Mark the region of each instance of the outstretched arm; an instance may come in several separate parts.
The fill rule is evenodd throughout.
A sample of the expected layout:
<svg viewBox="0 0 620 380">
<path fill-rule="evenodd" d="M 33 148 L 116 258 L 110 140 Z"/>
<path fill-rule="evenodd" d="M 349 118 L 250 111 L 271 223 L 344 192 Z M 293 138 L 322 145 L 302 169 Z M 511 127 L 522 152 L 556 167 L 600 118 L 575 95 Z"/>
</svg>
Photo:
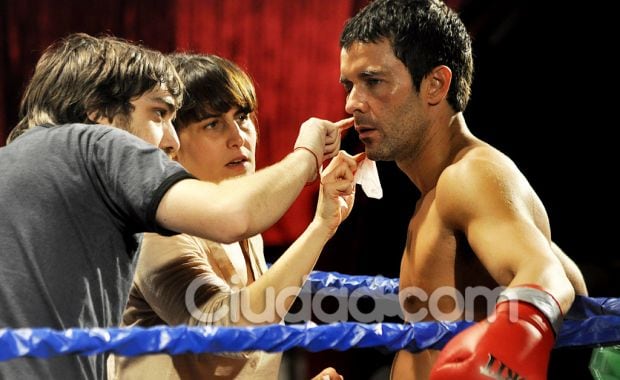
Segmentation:
<svg viewBox="0 0 620 380">
<path fill-rule="evenodd" d="M 353 206 L 355 190 L 354 174 L 358 164 L 363 158 L 363 154 L 353 157 L 342 151 L 329 164 L 322 174 L 319 198 L 315 215 L 309 226 L 272 266 L 262 277 L 245 289 L 251 309 L 256 312 L 264 310 L 268 303 L 267 294 L 267 289 L 271 289 L 276 296 L 285 289 L 297 289 L 279 305 L 282 311 L 286 312 L 292 304 L 306 277 L 313 268 L 325 244 L 333 235 L 342 221 L 348 216 Z M 275 319 L 265 323 L 277 323 L 285 316 L 276 314 Z"/>
<path fill-rule="evenodd" d="M 353 179 L 357 164 L 356 159 L 343 152 L 332 160 L 322 174 L 320 194 L 315 217 L 308 227 L 271 268 L 262 276 L 245 288 L 233 290 L 212 266 L 207 256 L 214 256 L 216 251 L 222 249 L 220 244 L 206 245 L 193 236 L 181 235 L 166 238 L 155 234 L 147 234 L 144 240 L 135 279 L 141 295 L 162 320 L 171 325 L 182 323 L 192 325 L 208 323 L 246 325 L 280 322 L 291 305 L 305 278 L 311 271 L 325 244 L 334 233 L 339 225 L 348 215 L 353 205 L 355 185 Z M 289 295 L 281 305 L 275 305 L 271 297 L 277 297 L 285 288 Z M 242 301 L 241 313 L 233 312 L 231 307 L 233 297 Z M 261 319 L 251 318 L 257 314 Z M 201 285 L 195 289 L 192 284 Z M 243 294 L 232 294 L 239 291 Z M 188 307 L 188 293 L 190 303 Z"/>
<path fill-rule="evenodd" d="M 230 179 L 217 184 L 194 180 L 183 180 L 172 186 L 160 202 L 156 216 L 158 223 L 165 228 L 220 242 L 231 243 L 264 231 L 276 222 L 285 213 L 307 182 L 315 179 L 318 171 L 317 162 L 334 156 L 340 144 L 340 130 L 349 127 L 352 123 L 352 117 L 335 123 L 314 118 L 303 123 L 295 147 L 301 147 L 305 149 L 296 149 L 281 161 L 252 175 Z"/>
</svg>

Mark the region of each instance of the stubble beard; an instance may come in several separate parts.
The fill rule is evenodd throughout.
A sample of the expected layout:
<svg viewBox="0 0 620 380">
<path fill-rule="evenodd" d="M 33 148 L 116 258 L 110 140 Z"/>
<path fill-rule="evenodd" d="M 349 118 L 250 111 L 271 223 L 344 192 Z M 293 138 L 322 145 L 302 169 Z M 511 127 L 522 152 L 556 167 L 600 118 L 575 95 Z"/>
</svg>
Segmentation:
<svg viewBox="0 0 620 380">
<path fill-rule="evenodd" d="M 396 136 L 392 138 L 382 135 L 382 141 L 365 142 L 364 140 L 366 154 L 368 158 L 374 161 L 398 161 L 404 156 L 409 156 L 417 150 L 417 144 L 411 145 L 408 141 L 402 140 L 404 136 Z"/>
<path fill-rule="evenodd" d="M 377 161 L 392 161 L 391 155 L 387 153 L 384 149 L 378 149 L 382 147 L 379 146 L 374 149 L 370 148 L 369 148 L 367 144 L 366 147 L 365 151 L 367 156 L 370 160 Z"/>
</svg>

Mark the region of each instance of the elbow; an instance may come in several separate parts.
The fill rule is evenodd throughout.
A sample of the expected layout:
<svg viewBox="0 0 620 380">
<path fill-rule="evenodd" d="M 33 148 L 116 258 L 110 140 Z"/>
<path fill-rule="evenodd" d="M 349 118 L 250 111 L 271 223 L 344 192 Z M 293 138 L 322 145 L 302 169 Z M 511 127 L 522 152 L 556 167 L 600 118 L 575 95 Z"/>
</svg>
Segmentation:
<svg viewBox="0 0 620 380">
<path fill-rule="evenodd" d="M 564 276 L 562 280 L 561 284 L 556 285 L 555 290 L 552 294 L 555 296 L 563 315 L 567 314 L 574 301 L 576 297 L 576 292 L 568 277 Z"/>
<path fill-rule="evenodd" d="M 220 221 L 220 232 L 221 234 L 218 240 L 223 243 L 230 244 L 240 241 L 253 235 L 251 228 L 249 209 L 236 206 L 228 207 L 225 206 Z"/>
<path fill-rule="evenodd" d="M 576 296 L 576 293 L 574 287 L 570 283 L 569 281 L 569 286 L 567 287 L 566 296 L 566 300 L 567 306 L 565 310 L 565 314 L 566 314 L 572 305 L 575 300 Z"/>
<path fill-rule="evenodd" d="M 241 226 L 235 223 L 229 227 L 231 228 L 225 228 L 221 236 L 218 240 L 222 243 L 226 244 L 230 244 L 238 242 L 247 238 L 251 236 L 246 229 L 240 228 Z"/>
</svg>

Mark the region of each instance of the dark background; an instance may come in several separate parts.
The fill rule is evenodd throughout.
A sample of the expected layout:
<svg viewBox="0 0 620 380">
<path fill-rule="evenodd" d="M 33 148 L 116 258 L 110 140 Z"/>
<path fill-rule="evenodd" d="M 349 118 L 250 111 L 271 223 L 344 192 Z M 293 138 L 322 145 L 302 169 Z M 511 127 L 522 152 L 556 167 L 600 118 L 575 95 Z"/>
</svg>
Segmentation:
<svg viewBox="0 0 620 380">
<path fill-rule="evenodd" d="M 472 132 L 509 155 L 524 173 L 546 206 L 550 218 L 554 240 L 581 268 L 592 297 L 616 297 L 620 296 L 620 260 L 616 241 L 618 222 L 615 216 L 618 205 L 614 184 L 618 161 L 610 134 L 618 127 L 611 113 L 616 101 L 617 69 L 616 60 L 610 57 L 610 48 L 617 45 L 606 31 L 610 27 L 603 9 L 557 2 L 519 1 L 470 1 L 461 3 L 461 15 L 474 39 L 475 69 L 472 98 L 464 115 Z M 355 209 L 322 255 L 316 268 L 360 274 L 379 273 L 389 277 L 397 277 L 407 224 L 418 194 L 407 178 L 391 163 L 378 163 L 384 190 L 384 199 L 379 201 L 357 196 Z M 588 369 L 591 348 L 565 348 L 554 350 L 550 364 L 549 379 L 591 379 Z M 375 351 L 359 350 L 342 354 L 324 353 L 324 357 L 339 362 L 341 354 L 359 365 L 352 365 L 354 379 L 369 378 L 366 364 L 378 360 L 386 366 L 391 363 L 392 355 L 381 355 Z"/>
<path fill-rule="evenodd" d="M 472 98 L 464 115 L 472 132 L 508 154 L 522 170 L 547 207 L 554 239 L 583 271 L 592 297 L 618 297 L 620 293 L 618 277 L 620 262 L 616 241 L 618 222 L 615 217 L 618 206 L 615 188 L 617 161 L 615 142 L 618 73 L 614 50 L 618 45 L 610 10 L 595 2 L 513 1 L 460 0 L 448 3 L 460 12 L 474 39 L 475 71 Z M 192 0 L 85 3 L 78 1 L 2 1 L 0 7 L 0 145 L 16 121 L 18 99 L 44 46 L 74 30 L 94 34 L 105 32 L 138 41 L 165 52 L 188 49 L 219 54 L 236 61 L 250 73 L 256 81 L 260 103 L 261 139 L 258 164 L 267 165 L 280 160 L 292 146 L 299 123 L 311 116 L 335 119 L 344 117 L 344 94 L 338 83 L 338 36 L 343 22 L 366 2 L 353 0 L 269 1 L 250 0 L 233 2 Z M 360 190 L 352 213 L 326 247 L 316 269 L 346 273 L 397 277 L 407 224 L 418 194 L 410 182 L 392 163 L 378 163 L 385 197 L 381 200 L 367 199 Z M 346 352 L 330 351 L 310 354 L 296 349 L 286 354 L 296 374 L 302 367 L 313 373 L 328 365 L 334 366 L 348 379 L 370 379 L 381 366 L 389 366 L 393 354 L 371 349 L 357 349 Z M 274 260 L 306 226 L 312 214 L 315 188 L 308 188 L 284 219 L 265 234 L 267 260 Z M 549 378 L 588 379 L 589 348 L 554 350 Z M 354 131 L 347 135 L 342 146 L 351 152 L 360 148 Z"/>
</svg>

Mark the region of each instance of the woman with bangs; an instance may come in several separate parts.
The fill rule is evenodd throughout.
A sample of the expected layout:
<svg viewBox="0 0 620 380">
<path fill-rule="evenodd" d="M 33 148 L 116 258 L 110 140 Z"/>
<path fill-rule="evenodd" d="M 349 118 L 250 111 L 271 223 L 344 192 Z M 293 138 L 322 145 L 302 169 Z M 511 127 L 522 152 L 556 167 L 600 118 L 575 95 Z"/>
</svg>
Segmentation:
<svg viewBox="0 0 620 380">
<path fill-rule="evenodd" d="M 340 152 L 321 174 L 321 187 L 315 217 L 307 228 L 271 268 L 267 268 L 263 252 L 263 242 L 260 234 L 233 244 L 222 244 L 185 234 L 169 237 L 153 234 L 145 234 L 129 299 L 123 318 L 123 326 L 187 325 L 248 326 L 281 323 L 303 283 L 305 277 L 313 268 L 325 244 L 348 215 L 353 205 L 354 193 L 347 196 L 341 195 L 355 185 L 346 176 L 355 172 L 359 157 L 352 157 Z M 174 54 L 171 58 L 186 88 L 183 107 L 178 111 L 175 123 L 181 146 L 174 158 L 199 179 L 217 183 L 228 178 L 255 173 L 257 136 L 256 117 L 257 101 L 254 86 L 249 76 L 234 63 L 216 55 Z M 137 357 L 111 357 L 109 372 L 111 378 L 206 379 L 277 379 L 282 353 L 254 352 L 168 355 L 160 354 Z M 325 368 L 315 379 L 343 379 L 333 368 Z"/>
</svg>

